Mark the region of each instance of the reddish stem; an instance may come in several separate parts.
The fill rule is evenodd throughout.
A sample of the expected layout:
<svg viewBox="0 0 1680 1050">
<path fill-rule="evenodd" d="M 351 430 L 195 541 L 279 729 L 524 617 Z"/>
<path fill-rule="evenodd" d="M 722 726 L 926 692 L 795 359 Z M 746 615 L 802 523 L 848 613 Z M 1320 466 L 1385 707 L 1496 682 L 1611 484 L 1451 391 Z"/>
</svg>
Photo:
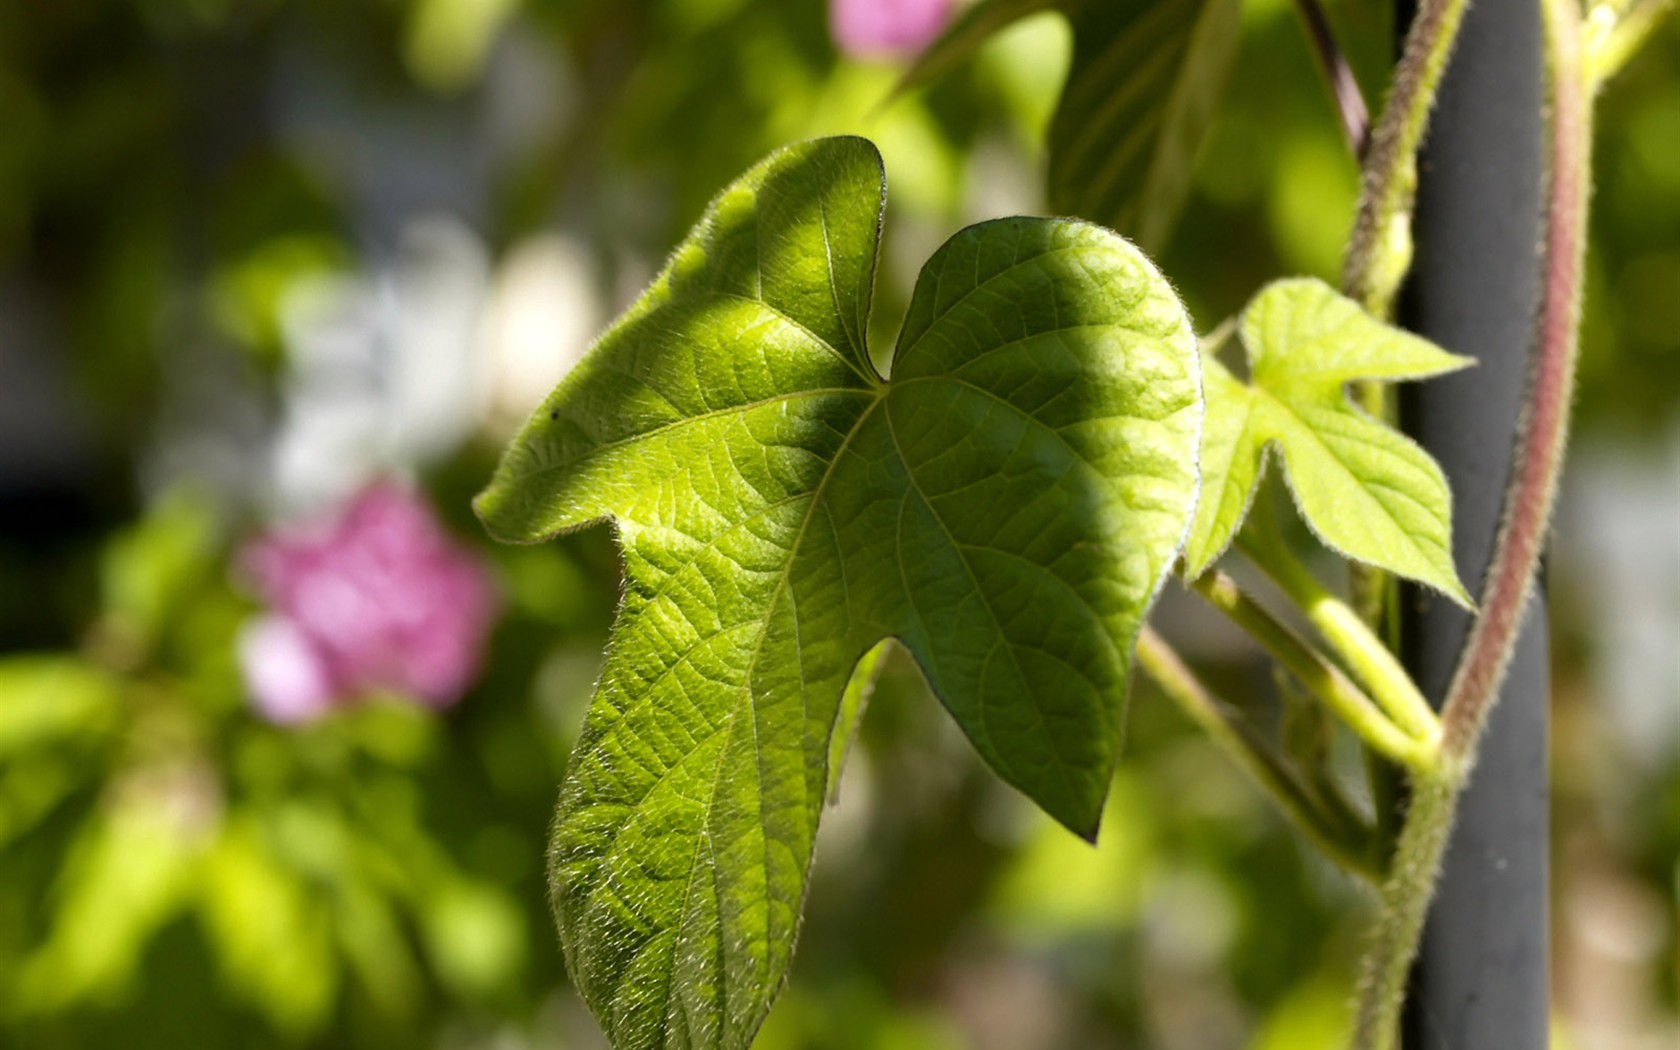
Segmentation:
<svg viewBox="0 0 1680 1050">
<path fill-rule="evenodd" d="M 1449 688 L 1442 715 L 1444 754 L 1466 766 L 1473 760 L 1475 744 L 1497 695 L 1529 598 L 1555 499 L 1568 437 L 1577 350 L 1589 178 L 1590 101 L 1582 68 L 1579 19 L 1569 0 L 1550 0 L 1544 5 L 1554 61 L 1543 295 L 1537 335 L 1538 341 L 1525 414 L 1519 429 L 1518 459 L 1481 602 L 1481 616 L 1474 625 Z"/>
<path fill-rule="evenodd" d="M 1391 1050 L 1396 1044 L 1400 1005 L 1463 786 L 1504 675 L 1532 587 L 1556 493 L 1567 437 L 1575 364 L 1586 229 L 1590 135 L 1590 100 L 1582 67 L 1579 16 L 1574 0 L 1543 0 L 1552 63 L 1552 92 L 1543 284 L 1534 364 L 1518 442 L 1515 468 L 1482 597 L 1481 611 L 1463 650 L 1442 711 L 1442 768 L 1435 776 L 1414 779 L 1412 799 L 1382 895 L 1381 913 L 1361 984 L 1354 1045 L 1361 1050 Z"/>
</svg>

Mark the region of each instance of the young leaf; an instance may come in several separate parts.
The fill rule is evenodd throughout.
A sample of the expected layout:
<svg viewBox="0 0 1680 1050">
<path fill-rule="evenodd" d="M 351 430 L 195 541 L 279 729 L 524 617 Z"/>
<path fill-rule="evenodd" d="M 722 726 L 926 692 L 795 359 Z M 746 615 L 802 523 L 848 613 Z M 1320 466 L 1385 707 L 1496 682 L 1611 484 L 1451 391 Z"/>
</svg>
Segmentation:
<svg viewBox="0 0 1680 1050">
<path fill-rule="evenodd" d="M 1472 363 L 1425 340 L 1371 318 L 1359 306 L 1316 279 L 1276 281 L 1259 292 L 1244 310 L 1240 331 L 1253 379 L 1242 383 L 1211 356 L 1203 359 L 1207 415 L 1201 454 L 1203 492 L 1186 550 L 1186 575 L 1197 577 L 1225 550 L 1245 518 L 1269 447 L 1276 447 L 1303 518 L 1321 540 L 1341 554 L 1427 584 L 1467 607 L 1472 603 L 1456 575 L 1450 544 L 1451 494 L 1440 468 L 1424 450 L 1402 435 L 1365 415 L 1349 401 L 1344 388 L 1351 381 L 1421 379 L 1454 371 Z"/>
<path fill-rule="evenodd" d="M 1241 27 L 1241 0 L 985 0 L 969 8 L 921 56 L 902 82 L 905 88 L 933 80 L 968 58 L 992 33 L 1028 15 L 1054 7 L 1072 23 L 1074 51 L 1067 81 L 1049 133 L 1049 203 L 1054 210 L 1103 222 L 1150 249 L 1162 246 L 1189 192 L 1195 157 L 1212 123 L 1215 107 L 1235 58 Z"/>
<path fill-rule="evenodd" d="M 1178 550 L 1193 508 L 1201 415 L 1194 334 L 1169 285 L 1140 253 L 1111 232 L 1077 222 L 1016 218 L 960 231 L 922 269 L 887 383 L 874 374 L 864 343 L 885 188 L 878 154 L 866 140 L 838 137 L 776 152 L 722 193 L 650 289 L 599 341 L 517 436 L 476 509 L 498 538 L 530 542 L 611 517 L 624 555 L 625 592 L 606 665 L 562 791 L 551 847 L 552 893 L 573 978 L 619 1048 L 746 1047 L 788 970 L 843 692 L 857 664 L 883 637 L 899 639 L 989 764 L 1071 829 L 1093 836 L 1116 754 L 1133 639 Z"/>
</svg>

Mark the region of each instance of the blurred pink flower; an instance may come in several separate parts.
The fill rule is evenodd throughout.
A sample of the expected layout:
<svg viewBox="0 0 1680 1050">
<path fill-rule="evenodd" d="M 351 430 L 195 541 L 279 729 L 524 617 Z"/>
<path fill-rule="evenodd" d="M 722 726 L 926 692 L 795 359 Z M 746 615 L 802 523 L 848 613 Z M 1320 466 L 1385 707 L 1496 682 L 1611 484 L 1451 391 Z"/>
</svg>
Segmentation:
<svg viewBox="0 0 1680 1050">
<path fill-rule="evenodd" d="M 379 483 L 365 490 L 337 515 L 280 530 L 253 543 L 243 553 L 243 566 L 272 610 L 248 624 L 239 643 L 245 680 L 260 711 L 275 722 L 289 723 L 307 720 L 375 689 L 394 690 L 438 708 L 455 702 L 474 679 L 495 610 L 494 594 L 484 566 L 443 530 L 421 498 L 394 483 Z"/>
<path fill-rule="evenodd" d="M 944 27 L 951 14 L 953 0 L 830 0 L 830 20 L 832 35 L 840 50 L 850 55 L 865 57 L 886 53 L 919 51 L 934 39 Z"/>
</svg>

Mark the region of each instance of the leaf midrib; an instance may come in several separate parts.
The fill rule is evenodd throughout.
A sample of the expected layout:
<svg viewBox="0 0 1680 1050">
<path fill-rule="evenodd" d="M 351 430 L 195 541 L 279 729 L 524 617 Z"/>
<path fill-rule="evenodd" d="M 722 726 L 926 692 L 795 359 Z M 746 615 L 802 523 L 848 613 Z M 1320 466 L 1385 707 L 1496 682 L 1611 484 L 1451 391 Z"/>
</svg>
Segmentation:
<svg viewBox="0 0 1680 1050">
<path fill-rule="evenodd" d="M 910 491 L 921 501 L 941 530 L 968 576 L 971 584 L 991 618 L 999 636 L 1008 638 L 997 612 L 975 573 L 962 545 L 958 542 L 943 518 L 918 483 L 900 444 L 889 409 L 884 414 L 895 453 L 902 467 Z M 1055 769 L 1070 799 L 1078 797 L 1067 771 L 1067 767 L 1043 713 L 1036 704 L 1026 704 L 1043 731 L 1047 742 L 1056 758 Z M 975 710 L 979 726 L 1001 762 L 1002 751 L 997 749 L 985 717 L 984 695 L 976 697 Z M 1019 676 L 1024 680 L 1028 678 L 1012 646 L 1001 642 Z M 913 602 L 913 591 L 905 580 L 907 601 Z M 897 557 L 899 563 L 902 577 L 902 557 Z"/>
<path fill-rule="evenodd" d="M 871 393 L 875 401 L 864 410 L 846 433 L 816 484 L 809 492 L 810 504 L 806 507 L 778 578 L 771 591 L 765 611 L 757 625 L 757 637 L 736 702 L 720 731 L 726 735 L 718 748 L 711 788 L 706 800 L 673 933 L 671 950 L 673 958 L 690 917 L 689 908 L 703 847 L 708 845 L 716 852 L 712 823 L 716 797 L 736 729 L 744 721 L 752 721 L 753 684 L 772 620 L 785 593 L 789 593 L 788 583 L 816 509 L 835 470 L 867 419 L 884 404 L 885 385 Z M 768 851 L 770 837 L 765 831 L 762 754 L 757 737 L 757 726 L 753 724 L 753 767 L 760 788 L 753 793 L 761 812 L 757 828 L 765 850 L 763 869 L 767 885 L 771 878 Z M 668 966 L 662 1014 L 669 1025 L 674 998 L 669 991 L 675 975 L 675 965 Z M 720 1019 L 728 1016 L 721 1003 L 726 993 L 726 968 L 721 962 L 717 991 Z M 809 718 L 805 684 L 802 646 L 796 658 L 801 684 L 801 702 Z M 633 823 L 627 820 L 613 837 L 612 855 L 616 856 L 621 833 Z M 765 941 L 770 942 L 767 903 Z M 796 606 L 791 605 L 798 635 Z M 637 810 L 647 795 L 637 801 Z M 719 876 L 714 865 L 713 880 Z"/>
<path fill-rule="evenodd" d="M 1268 411 L 1280 412 L 1293 429 L 1303 434 L 1341 468 L 1353 483 L 1351 488 L 1365 496 L 1366 500 L 1380 511 L 1382 518 L 1397 532 L 1409 550 L 1426 564 L 1433 565 L 1434 560 L 1407 528 L 1401 526 L 1385 503 L 1370 491 L 1367 481 L 1347 463 L 1332 445 L 1325 441 L 1311 425 L 1299 416 L 1287 400 L 1262 387 L 1249 386 L 1255 400 L 1264 399 Z M 1289 468 L 1287 451 L 1280 436 L 1275 432 L 1267 436 L 1265 445 L 1277 445 L 1277 453 L 1287 473 Z M 1392 451 L 1370 442 L 1364 443 L 1383 451 Z M 1315 525 L 1312 530 L 1328 543 Z M 1333 411 L 1345 411 L 1336 406 L 1331 405 Z M 1407 497 L 1415 503 L 1420 503 L 1415 498 Z M 1296 486 L 1291 476 L 1291 488 Z M 1439 553 L 1442 548 L 1433 548 Z"/>
<path fill-rule="evenodd" d="M 650 429 L 594 445 L 580 455 L 543 465 L 513 477 L 521 481 L 563 469 L 570 469 L 608 452 L 710 420 L 736 414 L 741 414 L 780 403 L 821 396 L 860 395 L 878 399 L 882 394 L 875 390 L 856 387 L 829 387 L 809 389 L 778 394 L 677 419 Z"/>
</svg>

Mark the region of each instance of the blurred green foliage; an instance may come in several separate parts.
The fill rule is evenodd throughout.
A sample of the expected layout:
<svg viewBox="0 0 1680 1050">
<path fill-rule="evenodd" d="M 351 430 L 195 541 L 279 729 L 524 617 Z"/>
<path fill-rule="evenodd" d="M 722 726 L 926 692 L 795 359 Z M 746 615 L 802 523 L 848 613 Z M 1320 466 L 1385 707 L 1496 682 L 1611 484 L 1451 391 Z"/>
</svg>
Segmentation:
<svg viewBox="0 0 1680 1050">
<path fill-rule="evenodd" d="M 605 529 L 535 548 L 480 547 L 498 577 L 506 608 L 479 684 L 445 715 L 385 697 L 298 729 L 270 726 L 250 711 L 236 658 L 238 630 L 255 608 L 237 579 L 236 550 L 263 518 L 260 490 L 159 467 L 183 429 L 221 449 L 283 428 L 295 351 L 287 311 L 311 282 L 375 272 L 409 217 L 443 210 L 467 223 L 495 262 L 554 232 L 584 246 L 590 298 L 609 317 L 642 282 L 716 189 L 773 146 L 820 133 L 862 132 L 882 145 L 893 185 L 877 325 L 900 316 L 914 264 L 964 221 L 1042 207 L 1043 141 L 1070 52 L 1067 29 L 1051 14 L 1021 22 L 940 84 L 885 105 L 902 66 L 840 58 L 817 0 L 0 0 L 0 336 L 63 366 L 77 438 L 60 480 L 0 505 L 0 1046 L 590 1047 L 599 1037 L 566 986 L 544 896 L 542 847 L 556 789 L 591 685 L 617 590 L 617 562 Z M 1339 1044 L 1359 895 L 1291 836 L 1258 795 L 1166 705 L 1140 695 L 1100 847 L 1090 851 L 991 780 L 949 729 L 909 663 L 894 657 L 872 701 L 820 846 L 793 984 L 760 1039 L 768 1050 L 1240 1046 L 1307 1050 Z M 1288 0 L 1247 0 L 1240 56 L 1184 215 L 1161 260 L 1206 330 L 1280 274 L 1335 276 L 1357 178 Z M 1680 389 L 1680 25 L 1671 24 L 1603 98 L 1581 415 L 1584 432 L 1633 441 L 1673 428 Z M 1558 820 L 1611 846 L 1609 865 L 1653 906 L 1668 935 L 1637 977 L 1640 1009 L 1675 1011 L 1679 986 L 1680 766 L 1645 772 L 1613 818 L 1583 768 L 1608 760 L 1565 731 Z M 425 488 L 460 537 L 479 537 L 467 509 L 507 431 L 491 418 L 460 448 L 422 465 Z M 1379 92 L 1393 34 L 1383 0 L 1338 0 L 1327 5 L 1369 95 Z M 1214 649 L 1215 672 L 1241 682 L 1257 668 Z M 1580 688 L 1579 650 L 1562 647 L 1560 681 Z M 205 396 L 190 381 L 227 372 L 242 385 Z"/>
</svg>

